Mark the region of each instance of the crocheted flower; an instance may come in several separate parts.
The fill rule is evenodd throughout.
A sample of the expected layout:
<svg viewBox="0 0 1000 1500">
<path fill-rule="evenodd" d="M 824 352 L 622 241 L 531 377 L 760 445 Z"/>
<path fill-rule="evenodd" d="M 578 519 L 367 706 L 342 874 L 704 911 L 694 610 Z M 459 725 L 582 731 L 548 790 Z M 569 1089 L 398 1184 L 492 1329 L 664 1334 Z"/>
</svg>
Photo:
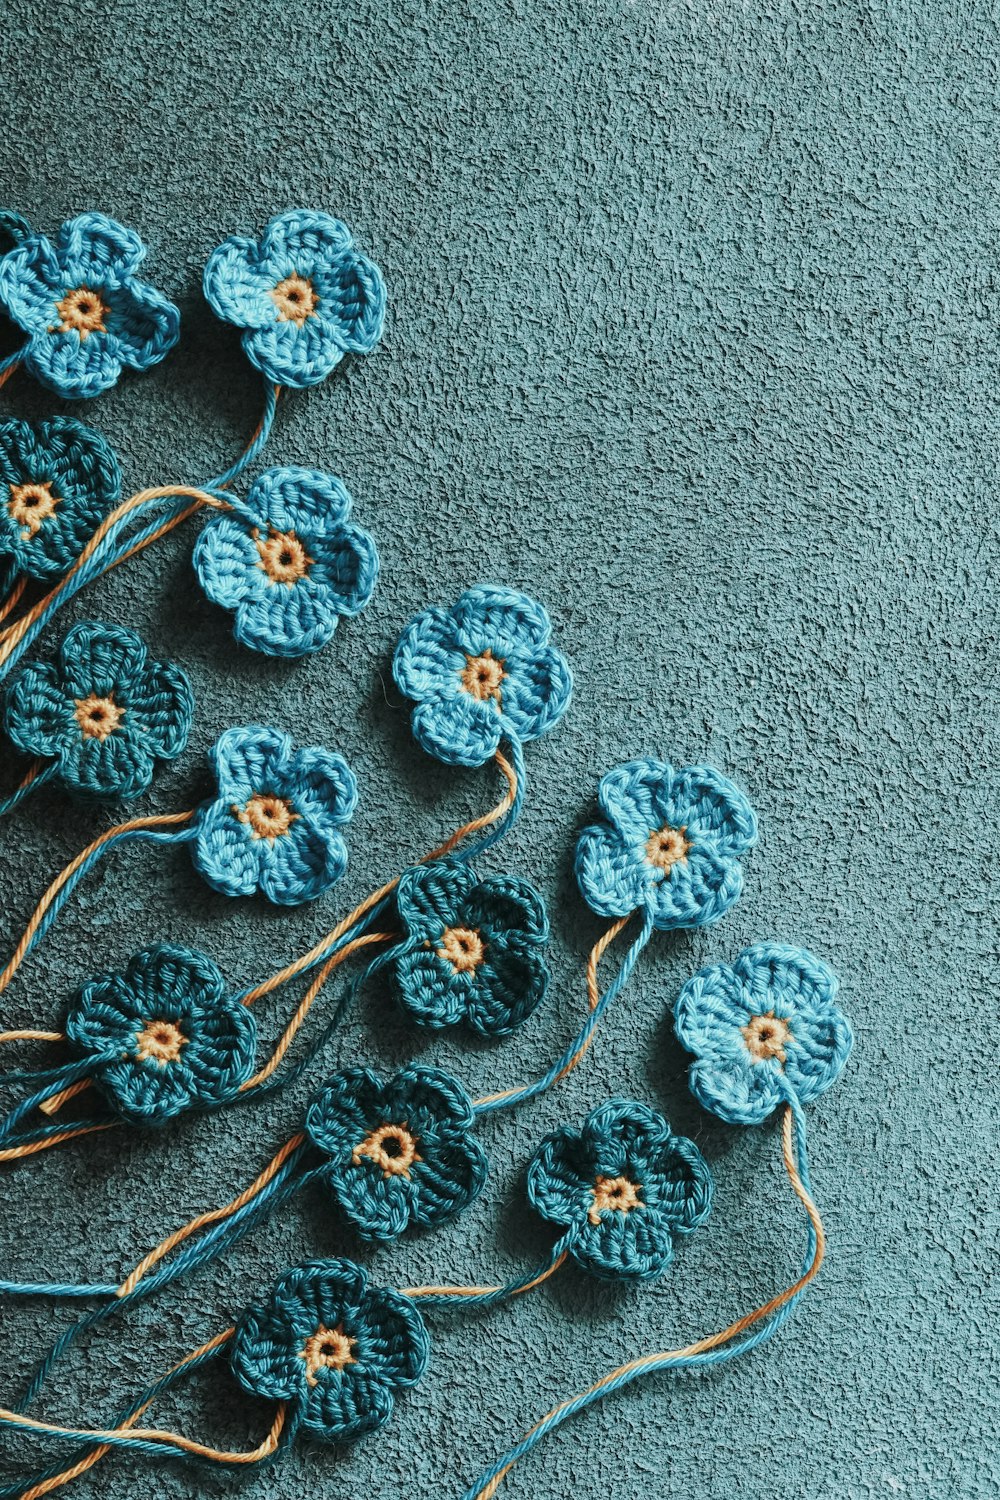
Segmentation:
<svg viewBox="0 0 1000 1500">
<path fill-rule="evenodd" d="M 254 1396 L 293 1404 L 293 1416 L 313 1438 L 332 1443 L 352 1441 L 383 1426 L 391 1414 L 397 1392 L 417 1384 L 429 1362 L 429 1342 L 422 1318 L 412 1300 L 399 1293 L 369 1285 L 364 1270 L 347 1260 L 310 1261 L 285 1273 L 274 1286 L 267 1303 L 247 1309 L 237 1328 L 229 1361 L 237 1379 Z"/>
<path fill-rule="evenodd" d="M 114 385 L 125 367 L 141 371 L 160 361 L 178 340 L 179 310 L 153 287 L 137 279 L 136 271 L 146 252 L 137 234 L 100 213 L 87 213 L 64 223 L 54 244 L 40 234 L 27 234 L 0 262 L 0 300 L 15 323 L 29 336 L 21 354 L 26 369 L 45 385 L 67 398 L 93 397 Z"/>
<path fill-rule="evenodd" d="M 474 1117 L 470 1102 L 461 1085 L 441 1070 L 413 1065 L 386 1083 L 368 1069 L 349 1069 L 337 1075 L 311 1105 L 306 1118 L 306 1133 L 328 1160 L 323 1179 L 363 1239 L 386 1241 L 394 1239 L 410 1226 L 423 1228 L 435 1225 L 463 1209 L 477 1197 L 486 1180 L 488 1165 L 484 1150 L 473 1137 Z"/>
<path fill-rule="evenodd" d="M 438 1028 L 464 1021 L 483 1036 L 507 1036 L 531 1015 L 544 998 L 550 976 L 543 951 L 548 938 L 548 922 L 542 899 L 530 884 L 514 876 L 498 876 L 479 881 L 468 867 L 447 859 L 406 870 L 397 889 L 397 906 L 406 937 L 392 963 L 396 989 L 402 1007 L 420 1024 Z"/>
<path fill-rule="evenodd" d="M 369 601 L 377 582 L 379 563 L 376 545 L 371 535 L 349 520 L 353 501 L 340 480 L 314 470 L 294 466 L 269 469 L 254 483 L 243 507 L 244 517 L 222 512 L 210 519 L 201 531 L 194 550 L 194 564 L 202 589 L 212 602 L 235 613 L 234 635 L 243 645 L 270 655 L 295 658 L 318 650 L 332 638 L 341 617 L 357 615 Z"/>
<path fill-rule="evenodd" d="M 200 808 L 191 852 L 195 866 L 209 885 L 227 896 L 262 894 L 276 904 L 289 906 L 314 899 L 343 877 L 349 856 L 341 830 L 351 819 L 357 803 L 357 781 L 343 757 L 318 746 L 295 749 L 290 736 L 276 729 L 250 725 L 226 730 L 208 753 L 219 794 Z"/>
<path fill-rule="evenodd" d="M 347 352 L 369 354 L 382 336 L 386 295 L 379 269 L 355 248 L 351 234 L 341 222 L 323 213 L 295 209 L 271 219 L 260 242 L 237 236 L 230 237 L 213 252 L 204 271 L 204 293 L 217 317 L 243 330 L 242 345 L 249 359 L 272 382 L 301 389 L 324 381 Z"/>
<path fill-rule="evenodd" d="M 73 563 L 94 530 L 120 498 L 120 468 L 115 454 L 99 434 L 71 418 L 53 417 L 34 425 L 13 419 L 0 423 L 0 556 L 8 559 L 12 571 L 39 579 L 64 572 Z"/>
<path fill-rule="evenodd" d="M 568 706 L 572 685 L 571 671 L 563 655 L 548 643 L 552 628 L 544 607 L 522 594 L 495 586 L 479 586 L 466 591 L 451 609 L 431 608 L 417 615 L 404 631 L 396 649 L 392 668 L 400 692 L 417 703 L 411 718 L 414 735 L 426 751 L 449 764 L 480 766 L 494 755 L 504 737 L 524 743 L 549 731 Z"/>
<path fill-rule="evenodd" d="M 575 869 L 580 891 L 593 910 L 604 917 L 620 917 L 644 907 L 651 912 L 655 929 L 705 926 L 720 919 L 737 900 L 743 887 L 739 857 L 755 844 L 757 836 L 757 819 L 744 794 L 712 767 L 691 767 L 679 770 L 656 760 L 639 760 L 619 766 L 602 778 L 597 799 L 605 821 L 584 829 L 577 843 Z"/>
<path fill-rule="evenodd" d="M 793 1096 L 801 1105 L 813 1101 L 834 1083 L 849 1056 L 853 1040 L 850 1024 L 836 1004 L 837 978 L 828 967 L 805 950 L 767 942 L 744 950 L 733 965 L 721 964 L 704 969 L 686 982 L 675 1005 L 675 1030 L 682 1047 L 696 1055 L 689 1072 L 691 1089 L 703 1106 L 731 1124 L 758 1124 Z"/>
<path fill-rule="evenodd" d="M 73 1050 L 93 1060 L 92 1079 L 126 1121 L 141 1125 L 159 1125 L 188 1109 L 213 1107 L 234 1096 L 253 1071 L 256 1049 L 256 1026 L 251 1012 L 242 1004 L 225 996 L 222 974 L 206 956 L 180 947 L 161 945 L 138 952 L 121 973 L 108 973 L 87 982 L 72 1000 L 64 1031 Z"/>
<path fill-rule="evenodd" d="M 695 1229 L 709 1216 L 714 1184 L 708 1167 L 694 1142 L 673 1134 L 664 1118 L 641 1103 L 615 1099 L 591 1111 L 578 1132 L 564 1126 L 547 1136 L 530 1164 L 527 1183 L 529 1200 L 545 1219 L 574 1234 L 568 1251 L 584 1269 L 605 1280 L 647 1281 L 660 1276 L 672 1262 L 674 1239 Z"/>
<path fill-rule="evenodd" d="M 26 754 L 56 760 L 58 777 L 73 793 L 102 798 L 135 798 L 151 784 L 155 760 L 171 761 L 181 754 L 187 742 L 194 702 L 186 676 L 176 665 L 150 659 L 144 642 L 127 627 L 80 621 L 63 638 L 56 663 L 34 663 L 24 667 L 7 690 L 5 728 L 14 745 Z"/>
</svg>

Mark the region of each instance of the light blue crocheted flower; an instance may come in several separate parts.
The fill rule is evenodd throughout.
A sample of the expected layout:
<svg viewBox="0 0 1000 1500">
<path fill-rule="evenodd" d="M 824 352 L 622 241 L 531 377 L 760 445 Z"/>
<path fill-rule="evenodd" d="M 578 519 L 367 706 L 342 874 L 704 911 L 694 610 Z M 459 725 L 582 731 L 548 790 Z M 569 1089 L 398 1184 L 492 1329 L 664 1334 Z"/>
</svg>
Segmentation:
<svg viewBox="0 0 1000 1500">
<path fill-rule="evenodd" d="M 590 1112 L 579 1131 L 562 1126 L 545 1139 L 528 1168 L 528 1200 L 545 1219 L 574 1234 L 568 1251 L 586 1271 L 607 1280 L 648 1281 L 661 1275 L 672 1262 L 675 1239 L 705 1222 L 711 1207 L 714 1180 L 695 1143 L 673 1134 L 664 1118 L 641 1103 L 615 1099 Z"/>
<path fill-rule="evenodd" d="M 177 665 L 151 660 L 142 638 L 126 627 L 84 621 L 72 627 L 61 643 L 57 663 L 32 663 L 21 669 L 7 690 L 4 725 L 10 740 L 25 754 L 57 762 L 57 778 L 73 793 L 100 798 L 134 798 L 146 790 L 152 781 L 155 762 L 177 759 L 187 744 L 194 702 L 187 678 Z"/>
<path fill-rule="evenodd" d="M 14 418 L 0 423 L 0 558 L 6 558 L 11 576 L 21 574 L 40 579 L 65 572 L 75 560 L 92 533 L 119 499 L 121 478 L 118 459 L 102 436 L 74 419 L 55 416 L 34 425 Z"/>
<path fill-rule="evenodd" d="M 414 735 L 426 751 L 449 764 L 481 766 L 495 754 L 505 736 L 520 743 L 534 739 L 551 729 L 569 704 L 572 686 L 571 670 L 562 654 L 549 643 L 552 625 L 543 607 L 522 593 L 484 584 L 466 591 L 451 609 L 430 608 L 417 615 L 405 629 L 394 654 L 393 672 L 400 691 L 416 703 L 411 719 Z"/>
<path fill-rule="evenodd" d="M 851 1026 L 836 1004 L 837 979 L 828 967 L 805 950 L 767 942 L 744 950 L 733 965 L 721 964 L 704 969 L 686 982 L 677 1000 L 674 1019 L 677 1038 L 696 1057 L 690 1068 L 690 1087 L 703 1106 L 731 1124 L 758 1124 L 793 1096 L 801 1105 L 813 1101 L 834 1083 L 847 1060 L 853 1041 Z"/>
<path fill-rule="evenodd" d="M 478 1197 L 489 1171 L 485 1152 L 473 1135 L 474 1113 L 465 1091 L 452 1077 L 438 1069 L 413 1065 L 401 1071 L 386 1084 L 371 1070 L 356 1068 L 338 1073 L 308 1109 L 305 1131 L 329 1162 L 321 1176 L 362 1238 L 389 1242 L 411 1227 L 427 1228 L 459 1212 Z"/>
<path fill-rule="evenodd" d="M 550 977 L 544 953 L 549 929 L 543 901 L 528 881 L 500 874 L 480 881 L 469 867 L 453 860 L 443 860 L 406 870 L 397 887 L 397 909 L 406 935 L 391 963 L 396 991 L 403 1009 L 421 1024 L 438 1028 L 464 1021 L 482 1036 L 507 1036 L 531 1015 L 544 998 Z"/>
<path fill-rule="evenodd" d="M 347 353 L 368 353 L 377 345 L 382 333 L 387 295 L 379 269 L 356 249 L 349 230 L 336 219 L 320 212 L 293 210 L 271 219 L 260 242 L 233 235 L 213 252 L 204 271 L 204 295 L 219 318 L 243 330 L 242 344 L 249 359 L 271 382 L 300 389 L 324 380 Z"/>
<path fill-rule="evenodd" d="M 228 896 L 246 896 L 259 892 L 276 904 L 288 906 L 315 899 L 343 877 L 349 856 L 341 830 L 349 823 L 357 803 L 357 781 L 343 757 L 320 747 L 295 748 L 290 737 L 277 729 L 255 725 L 228 729 L 218 738 L 209 755 L 219 794 L 200 808 L 191 849 L 195 867 L 210 886 Z"/>
<path fill-rule="evenodd" d="M 192 1108 L 211 1108 L 233 1097 L 253 1071 L 257 1043 L 255 1019 L 245 1005 L 226 997 L 222 975 L 212 961 L 196 951 L 161 944 L 135 954 L 122 973 L 108 973 L 86 982 L 72 1000 L 64 1029 L 71 1049 L 93 1063 L 89 1075 L 120 1116 L 137 1125 L 159 1125 Z"/>
<path fill-rule="evenodd" d="M 679 770 L 656 760 L 639 760 L 619 766 L 602 778 L 597 799 L 605 821 L 584 829 L 577 843 L 575 869 L 580 891 L 593 910 L 604 917 L 621 917 L 640 909 L 648 909 L 658 930 L 701 926 L 719 920 L 737 900 L 743 887 L 739 858 L 757 842 L 757 819 L 744 794 L 712 767 L 691 767 Z"/>
<path fill-rule="evenodd" d="M 240 517 L 221 512 L 206 523 L 195 546 L 194 565 L 203 590 L 212 602 L 235 613 L 234 635 L 243 645 L 270 655 L 295 658 L 316 651 L 332 638 L 340 618 L 354 616 L 366 606 L 375 588 L 379 565 L 377 548 L 370 534 L 349 520 L 353 501 L 342 483 L 332 476 L 298 466 L 266 470 L 251 488 Z"/>
<path fill-rule="evenodd" d="M 237 1328 L 229 1360 L 237 1380 L 255 1397 L 290 1403 L 293 1417 L 311 1437 L 330 1443 L 351 1442 L 383 1426 L 391 1414 L 397 1393 L 418 1383 L 429 1362 L 429 1343 L 424 1323 L 412 1299 L 393 1291 L 370 1286 L 362 1268 L 347 1260 L 311 1261 L 284 1274 L 276 1283 L 267 1302 L 246 1310 Z"/>
<path fill-rule="evenodd" d="M 137 234 L 100 213 L 87 213 L 64 223 L 54 244 L 41 234 L 27 234 L 0 261 L 0 300 L 14 322 L 29 336 L 21 354 L 26 370 L 64 398 L 93 397 L 114 385 L 125 367 L 141 372 L 161 360 L 178 340 L 179 310 L 157 290 L 135 276 L 146 250 Z"/>
</svg>

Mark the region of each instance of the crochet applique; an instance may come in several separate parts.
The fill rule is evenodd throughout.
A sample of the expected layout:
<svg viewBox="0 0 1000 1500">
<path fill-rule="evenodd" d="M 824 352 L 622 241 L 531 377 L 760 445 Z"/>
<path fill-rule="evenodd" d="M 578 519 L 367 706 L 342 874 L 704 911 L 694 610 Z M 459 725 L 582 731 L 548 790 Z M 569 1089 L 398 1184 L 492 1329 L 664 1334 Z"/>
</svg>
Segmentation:
<svg viewBox="0 0 1000 1500">
<path fill-rule="evenodd" d="M 34 663 L 22 669 L 7 691 L 3 725 L 10 740 L 22 753 L 52 764 L 52 772 L 66 788 L 77 795 L 103 799 L 133 799 L 150 786 L 156 762 L 176 760 L 187 744 L 193 710 L 193 699 L 186 675 L 175 665 L 151 659 L 142 638 L 126 627 L 81 621 L 66 634 L 55 663 Z"/>
<path fill-rule="evenodd" d="M 136 275 L 146 249 L 135 232 L 100 213 L 85 213 L 63 224 L 54 243 L 41 234 L 18 232 L 18 241 L 0 260 L 0 304 L 28 338 L 15 357 L 34 377 L 62 397 L 76 399 L 96 396 L 114 385 L 126 368 L 142 372 L 163 359 L 178 340 L 180 316 L 175 304 Z"/>
<path fill-rule="evenodd" d="M 316 899 L 343 877 L 347 866 L 347 847 L 341 830 L 348 824 L 356 808 L 358 793 L 356 779 L 343 757 L 318 746 L 295 749 L 289 735 L 273 728 L 252 726 L 227 730 L 213 745 L 209 758 L 217 786 L 217 796 L 199 809 L 190 846 L 194 866 L 209 885 L 226 896 L 248 896 L 258 892 L 276 904 L 288 906 Z"/>
<path fill-rule="evenodd" d="M 73 563 L 93 530 L 119 500 L 121 477 L 118 459 L 101 435 L 72 418 L 52 417 L 36 424 L 11 419 L 0 422 L 0 556 L 7 564 L 9 580 L 20 575 L 40 580 L 62 572 Z"/>
<path fill-rule="evenodd" d="M 296 657 L 318 650 L 331 639 L 341 618 L 357 615 L 370 600 L 378 577 L 378 552 L 372 536 L 349 520 L 352 500 L 339 479 L 304 467 L 268 469 L 252 486 L 239 517 L 222 511 L 205 524 L 195 546 L 194 565 L 201 587 L 212 602 L 235 613 L 234 634 L 241 644 L 270 655 Z"/>
<path fill-rule="evenodd" d="M 421 612 L 404 631 L 394 654 L 393 673 L 400 691 L 415 703 L 411 719 L 414 736 L 427 752 L 446 763 L 473 767 L 482 765 L 494 755 L 504 739 L 520 744 L 538 738 L 553 727 L 570 703 L 572 675 L 564 656 L 550 644 L 551 624 L 545 609 L 527 596 L 505 588 L 483 584 L 465 592 L 451 609 L 433 608 Z"/>
<path fill-rule="evenodd" d="M 849 1056 L 853 1039 L 849 1023 L 836 1004 L 837 979 L 828 967 L 805 950 L 767 942 L 744 950 L 732 965 L 720 964 L 702 970 L 683 985 L 673 1014 L 678 1041 L 696 1057 L 690 1068 L 690 1087 L 702 1105 L 731 1124 L 759 1125 L 790 1097 L 802 1104 L 811 1103 L 835 1083 Z"/>
<path fill-rule="evenodd" d="M 386 301 L 385 286 L 377 266 L 357 250 L 347 226 L 326 214 L 296 209 L 271 218 L 260 241 L 234 235 L 222 243 L 211 255 L 204 274 L 204 295 L 218 318 L 243 330 L 242 345 L 249 360 L 273 383 L 301 389 L 325 380 L 347 353 L 370 354 L 382 336 Z"/>
<path fill-rule="evenodd" d="M 497 1037 L 511 1034 L 539 1007 L 546 993 L 550 976 L 544 952 L 550 930 L 542 899 L 529 883 L 514 876 L 494 876 L 479 881 L 469 865 L 450 860 L 414 867 L 402 876 L 396 894 L 397 911 L 406 937 L 388 961 L 401 1007 L 419 1024 L 439 1028 L 465 1022 L 479 1035 Z"/>
</svg>

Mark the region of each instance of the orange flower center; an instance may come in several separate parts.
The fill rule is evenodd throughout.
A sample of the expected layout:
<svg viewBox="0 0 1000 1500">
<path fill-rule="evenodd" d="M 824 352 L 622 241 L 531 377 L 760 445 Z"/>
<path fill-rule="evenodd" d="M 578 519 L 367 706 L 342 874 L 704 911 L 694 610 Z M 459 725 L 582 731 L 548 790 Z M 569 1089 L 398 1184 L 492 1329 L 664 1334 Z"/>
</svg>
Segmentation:
<svg viewBox="0 0 1000 1500">
<path fill-rule="evenodd" d="M 478 656 L 467 656 L 466 665 L 460 674 L 463 690 L 479 701 L 485 701 L 492 698 L 499 704 L 501 700 L 501 685 L 506 676 L 503 661 L 494 657 L 490 650 Z"/>
<path fill-rule="evenodd" d="M 412 1165 L 422 1160 L 417 1151 L 418 1141 L 405 1125 L 383 1124 L 369 1134 L 352 1152 L 352 1162 L 354 1166 L 360 1165 L 362 1157 L 368 1158 L 379 1167 L 385 1176 L 404 1176 L 409 1178 Z"/>
<path fill-rule="evenodd" d="M 326 1368 L 341 1371 L 348 1365 L 356 1362 L 353 1352 L 357 1341 L 346 1334 L 341 1323 L 330 1329 L 321 1324 L 307 1340 L 299 1355 L 306 1363 L 306 1380 L 311 1387 L 316 1385 L 319 1371 Z"/>
<path fill-rule="evenodd" d="M 310 280 L 293 273 L 272 288 L 270 294 L 278 310 L 278 321 L 289 321 L 301 327 L 315 313 L 319 303 L 319 299 Z"/>
<path fill-rule="evenodd" d="M 52 481 L 41 483 L 30 483 L 9 486 L 8 511 L 13 520 L 23 527 L 22 540 L 27 540 L 39 531 L 44 520 L 52 515 L 60 498 L 52 493 Z"/>
<path fill-rule="evenodd" d="M 233 811 L 236 817 L 250 827 L 252 838 L 272 841 L 287 833 L 291 825 L 300 815 L 293 811 L 291 802 L 271 794 L 257 794 L 249 799 L 243 808 L 234 805 Z"/>
<path fill-rule="evenodd" d="M 450 964 L 457 973 L 471 973 L 483 962 L 485 947 L 478 930 L 462 927 L 446 928 L 442 935 L 441 944 L 437 951 L 438 956 Z"/>
<path fill-rule="evenodd" d="M 162 1069 L 168 1064 L 178 1060 L 182 1048 L 189 1041 L 174 1022 L 160 1019 L 146 1022 L 136 1038 L 136 1056 L 141 1060 L 155 1061 Z"/>
<path fill-rule="evenodd" d="M 685 837 L 686 829 L 665 825 L 649 834 L 646 845 L 646 857 L 648 862 L 655 867 L 667 872 L 676 864 L 684 860 L 692 845 Z"/>
<path fill-rule="evenodd" d="M 105 330 L 105 319 L 111 310 L 97 292 L 84 285 L 68 292 L 55 306 L 60 320 L 57 331 L 77 331 L 82 341 L 92 333 Z"/>
<path fill-rule="evenodd" d="M 306 576 L 313 561 L 298 536 L 293 531 L 283 532 L 271 531 L 263 540 L 256 528 L 252 534 L 260 556 L 259 566 L 264 570 L 271 582 L 291 586 Z"/>
<path fill-rule="evenodd" d="M 614 1211 L 625 1213 L 644 1206 L 639 1196 L 639 1187 L 625 1176 L 610 1177 L 599 1175 L 596 1179 L 592 1190 L 593 1201 L 587 1215 L 592 1224 L 598 1224 L 603 1212 Z"/>
<path fill-rule="evenodd" d="M 772 1011 L 755 1016 L 741 1029 L 747 1049 L 754 1060 L 759 1062 L 776 1059 L 783 1064 L 786 1059 L 785 1046 L 792 1034 L 790 1026 L 783 1018 L 777 1017 Z"/>
<path fill-rule="evenodd" d="M 93 694 L 83 699 L 75 700 L 75 713 L 82 735 L 86 738 L 95 738 L 102 742 L 117 729 L 125 714 L 125 710 L 116 704 L 113 697 L 109 695 L 104 697 Z"/>
</svg>

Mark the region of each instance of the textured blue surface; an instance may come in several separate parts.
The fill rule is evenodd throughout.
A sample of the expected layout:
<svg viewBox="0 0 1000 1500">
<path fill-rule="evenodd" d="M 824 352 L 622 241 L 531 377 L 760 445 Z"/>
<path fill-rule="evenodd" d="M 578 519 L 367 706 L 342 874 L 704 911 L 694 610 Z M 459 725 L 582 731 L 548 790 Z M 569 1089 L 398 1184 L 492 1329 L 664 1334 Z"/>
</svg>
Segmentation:
<svg viewBox="0 0 1000 1500">
<path fill-rule="evenodd" d="M 412 613 L 486 577 L 524 588 L 546 602 L 578 683 L 571 713 L 551 738 L 529 748 L 530 797 L 517 833 L 483 865 L 528 873 L 552 903 L 555 979 L 548 1002 L 516 1037 L 496 1045 L 408 1029 L 376 986 L 330 1051 L 330 1065 L 442 1063 L 476 1092 L 530 1079 L 579 1024 L 584 954 L 599 930 L 571 885 L 572 846 L 604 771 L 630 753 L 715 764 L 746 787 L 762 822 L 740 903 L 718 928 L 655 938 L 581 1069 L 560 1092 L 483 1123 L 495 1175 L 457 1224 L 385 1249 L 363 1249 L 310 1192 L 174 1298 L 134 1310 L 128 1331 L 108 1324 L 52 1383 L 46 1414 L 98 1421 L 306 1254 L 358 1254 L 378 1280 L 506 1277 L 543 1259 L 552 1236 L 525 1208 L 523 1167 L 544 1132 L 617 1091 L 641 1096 L 702 1148 L 719 1183 L 713 1213 L 654 1288 L 615 1292 L 568 1271 L 509 1309 L 432 1321 L 432 1370 L 382 1434 L 340 1457 L 304 1445 L 250 1495 L 454 1495 L 545 1409 L 624 1357 L 708 1332 L 784 1283 L 800 1262 L 805 1234 L 779 1173 L 776 1129 L 730 1129 L 702 1114 L 688 1093 L 667 1007 L 693 970 L 763 938 L 803 944 L 837 969 L 858 1045 L 843 1079 L 810 1111 L 812 1174 L 832 1242 L 822 1276 L 779 1339 L 729 1368 L 636 1386 L 552 1436 L 499 1494 L 765 1500 L 949 1500 L 997 1493 L 996 942 L 989 885 L 997 856 L 996 464 L 1000 378 L 995 7 L 871 3 L 421 5 L 92 2 L 74 11 L 8 0 L 0 44 L 7 99 L 0 180 L 9 201 L 47 233 L 73 212 L 98 207 L 140 230 L 161 288 L 182 307 L 182 341 L 163 364 L 85 407 L 122 453 L 126 486 L 209 476 L 231 461 L 256 420 L 260 380 L 199 294 L 203 261 L 226 233 L 259 234 L 271 213 L 302 203 L 338 213 L 385 272 L 390 297 L 384 343 L 280 410 L 267 461 L 325 466 L 342 476 L 383 558 L 373 603 L 318 656 L 294 665 L 243 653 L 191 580 L 189 529 L 82 594 L 68 614 L 125 622 L 191 673 L 197 699 L 191 745 L 142 805 L 172 811 L 207 793 L 203 753 L 227 723 L 257 719 L 344 752 L 362 783 L 346 881 L 319 905 L 288 912 L 207 894 L 183 851 L 130 845 L 85 885 L 4 1000 L 8 1023 L 44 1022 L 82 976 L 157 938 L 204 947 L 235 985 L 251 984 L 419 850 L 495 798 L 489 773 L 445 769 L 416 750 L 388 668 L 393 642 Z M 113 1134 L 4 1177 L 0 1205 L 5 1275 L 113 1279 L 172 1226 L 238 1188 L 290 1132 L 316 1076 L 290 1096 L 215 1119 L 189 1118 L 155 1141 Z M 48 877 L 109 820 L 50 793 L 2 830 L 3 934 L 17 934 Z M 204 1438 L 256 1442 L 266 1414 L 209 1374 L 163 1402 L 162 1415 Z M 6 1395 L 70 1313 L 34 1305 L 1 1309 Z M 148 1490 L 134 1460 L 115 1458 L 68 1492 L 119 1500 Z M 162 1469 L 157 1495 L 232 1494 L 228 1482 Z M 54 404 L 19 373 L 0 396 L 3 409 L 40 417 Z M 273 1037 L 286 1013 L 275 1003 L 258 1016 Z"/>
</svg>

